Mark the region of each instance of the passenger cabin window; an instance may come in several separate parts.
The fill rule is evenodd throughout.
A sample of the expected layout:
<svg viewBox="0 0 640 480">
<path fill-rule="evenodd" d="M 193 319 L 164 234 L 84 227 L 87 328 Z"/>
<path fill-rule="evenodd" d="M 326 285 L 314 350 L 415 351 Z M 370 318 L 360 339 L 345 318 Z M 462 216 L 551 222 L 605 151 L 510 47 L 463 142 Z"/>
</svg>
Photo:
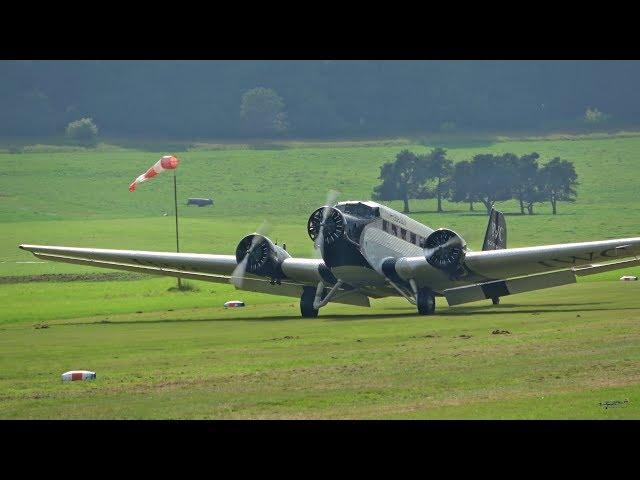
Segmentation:
<svg viewBox="0 0 640 480">
<path fill-rule="evenodd" d="M 400 233 L 401 231 L 401 237 L 404 241 L 406 238 L 406 233 L 407 233 L 406 229 L 402 228 L 401 227 Z"/>
<path fill-rule="evenodd" d="M 411 233 L 410 236 L 410 241 L 412 244 L 416 244 L 416 235 L 415 233 Z"/>
<path fill-rule="evenodd" d="M 387 232 L 388 230 L 388 224 L 387 220 L 383 220 L 382 225 L 383 231 Z"/>
<path fill-rule="evenodd" d="M 396 236 L 397 236 L 397 229 L 396 225 L 392 224 L 391 225 L 391 230 L 393 235 Z"/>
</svg>

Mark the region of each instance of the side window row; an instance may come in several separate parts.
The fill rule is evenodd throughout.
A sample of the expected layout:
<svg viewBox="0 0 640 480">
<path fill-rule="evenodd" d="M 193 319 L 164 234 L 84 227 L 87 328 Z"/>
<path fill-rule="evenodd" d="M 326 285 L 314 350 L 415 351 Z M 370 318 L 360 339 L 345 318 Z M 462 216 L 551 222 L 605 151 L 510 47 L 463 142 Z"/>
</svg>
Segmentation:
<svg viewBox="0 0 640 480">
<path fill-rule="evenodd" d="M 382 224 L 382 230 L 411 243 L 415 245 L 422 246 L 424 239 L 418 236 L 413 232 L 409 232 L 404 228 L 399 228 L 395 225 L 383 219 Z M 407 239 L 407 232 L 409 235 Z"/>
</svg>

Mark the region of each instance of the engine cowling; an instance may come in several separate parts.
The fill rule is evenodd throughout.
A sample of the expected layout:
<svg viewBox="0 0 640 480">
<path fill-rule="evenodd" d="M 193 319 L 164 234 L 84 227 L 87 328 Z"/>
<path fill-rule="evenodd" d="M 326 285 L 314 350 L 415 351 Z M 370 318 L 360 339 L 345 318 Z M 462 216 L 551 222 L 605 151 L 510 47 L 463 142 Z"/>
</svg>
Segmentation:
<svg viewBox="0 0 640 480">
<path fill-rule="evenodd" d="M 286 258 L 290 258 L 290 255 L 282 248 L 276 245 L 268 238 L 259 234 L 251 234 L 246 236 L 239 242 L 235 254 L 238 265 L 248 256 L 245 272 L 257 275 L 270 277 L 274 279 L 279 279 L 284 277 L 282 270 L 282 264 Z"/>
<path fill-rule="evenodd" d="M 453 273 L 456 272 L 464 260 L 467 248 L 466 243 L 458 234 L 449 229 L 441 228 L 433 232 L 426 238 L 424 246 L 424 252 L 427 262 L 434 267 L 443 270 Z"/>
</svg>

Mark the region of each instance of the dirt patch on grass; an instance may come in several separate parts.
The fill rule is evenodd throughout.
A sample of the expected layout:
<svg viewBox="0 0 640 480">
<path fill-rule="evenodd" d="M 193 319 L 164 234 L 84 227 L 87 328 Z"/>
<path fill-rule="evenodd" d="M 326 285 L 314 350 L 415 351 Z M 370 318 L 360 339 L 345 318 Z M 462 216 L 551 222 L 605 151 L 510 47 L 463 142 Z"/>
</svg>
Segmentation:
<svg viewBox="0 0 640 480">
<path fill-rule="evenodd" d="M 0 277 L 0 284 L 13 284 L 22 283 L 45 282 L 71 282 L 75 281 L 90 282 L 133 280 L 141 280 L 149 277 L 143 275 L 130 273 L 116 272 L 110 272 L 106 273 L 94 273 L 72 274 L 48 274 L 21 276 L 12 276 Z"/>
</svg>

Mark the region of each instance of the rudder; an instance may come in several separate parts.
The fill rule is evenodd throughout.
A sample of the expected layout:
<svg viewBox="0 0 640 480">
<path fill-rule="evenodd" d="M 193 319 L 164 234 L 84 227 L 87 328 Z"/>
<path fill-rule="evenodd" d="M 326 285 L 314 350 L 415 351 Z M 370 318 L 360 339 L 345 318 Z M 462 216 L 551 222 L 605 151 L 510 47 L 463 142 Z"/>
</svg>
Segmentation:
<svg viewBox="0 0 640 480">
<path fill-rule="evenodd" d="M 484 251 L 491 250 L 506 249 L 507 235 L 506 224 L 504 214 L 492 208 L 488 224 L 482 249 Z"/>
</svg>

